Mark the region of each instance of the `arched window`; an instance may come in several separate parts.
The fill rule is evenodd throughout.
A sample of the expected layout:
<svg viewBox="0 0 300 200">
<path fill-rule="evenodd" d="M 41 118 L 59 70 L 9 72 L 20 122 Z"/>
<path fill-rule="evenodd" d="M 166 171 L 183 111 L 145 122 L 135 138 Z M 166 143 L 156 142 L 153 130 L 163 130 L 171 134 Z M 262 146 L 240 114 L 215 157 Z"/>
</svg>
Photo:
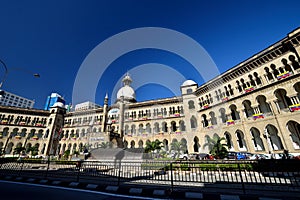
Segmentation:
<svg viewBox="0 0 300 200">
<path fill-rule="evenodd" d="M 190 100 L 189 102 L 188 100 L 189 109 L 195 109 L 194 101 Z"/>
<path fill-rule="evenodd" d="M 277 103 L 281 110 L 282 109 L 287 108 L 291 105 L 292 105 L 291 99 L 287 96 L 287 94 L 286 90 L 282 89 L 278 89 L 274 92 L 277 99 Z"/>
<path fill-rule="evenodd" d="M 211 119 L 211 124 L 213 125 L 217 125 L 217 118 L 215 117 L 215 113 L 214 112 L 210 112 L 209 114 Z"/>
<path fill-rule="evenodd" d="M 292 62 L 292 67 L 293 65 L 294 70 L 299 69 L 300 67 L 299 63 L 296 61 L 295 56 L 291 55 L 288 57 L 291 62 Z"/>
<path fill-rule="evenodd" d="M 191 94 L 193 92 L 192 89 L 191 90 L 190 88 L 186 90 L 187 95 L 188 94 Z"/>
<path fill-rule="evenodd" d="M 179 120 L 180 131 L 185 131 L 186 130 L 184 121 L 182 119 L 180 122 Z"/>
<path fill-rule="evenodd" d="M 159 131 L 159 123 L 156 122 L 154 125 L 154 133 L 159 133 L 160 129 Z"/>
<path fill-rule="evenodd" d="M 197 128 L 197 121 L 195 117 L 193 115 L 190 120 L 191 127 L 192 129 Z"/>
<path fill-rule="evenodd" d="M 171 123 L 171 131 L 174 132 L 177 130 L 176 123 L 177 122 L 173 121 Z"/>
<path fill-rule="evenodd" d="M 220 112 L 220 116 L 222 121 L 222 123 L 226 123 L 227 121 L 227 117 L 225 111 L 225 110 L 226 109 L 222 108 L 218 111 Z"/>
<path fill-rule="evenodd" d="M 168 123 L 164 122 L 162 124 L 162 131 L 164 132 L 168 132 L 168 129 L 167 124 Z"/>
<path fill-rule="evenodd" d="M 251 102 L 248 100 L 244 100 L 242 104 L 244 105 L 244 111 L 247 118 L 250 117 L 252 117 L 254 113 L 254 110 L 251 106 Z"/>
<path fill-rule="evenodd" d="M 136 127 L 137 126 L 133 125 L 131 127 L 131 134 L 135 135 L 136 133 Z"/>
<path fill-rule="evenodd" d="M 203 113 L 202 118 L 203 127 L 207 127 L 208 126 L 208 122 L 207 118 L 205 114 L 204 115 Z"/>
</svg>

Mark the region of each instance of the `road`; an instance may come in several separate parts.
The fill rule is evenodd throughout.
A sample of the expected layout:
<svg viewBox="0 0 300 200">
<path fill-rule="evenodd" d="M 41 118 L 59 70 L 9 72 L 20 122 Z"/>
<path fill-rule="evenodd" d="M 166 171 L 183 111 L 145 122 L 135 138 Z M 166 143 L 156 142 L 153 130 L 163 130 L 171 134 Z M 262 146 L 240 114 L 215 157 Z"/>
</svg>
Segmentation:
<svg viewBox="0 0 300 200">
<path fill-rule="evenodd" d="M 89 200 L 108 200 L 145 199 L 152 199 L 152 198 L 125 196 L 127 195 L 118 195 L 100 192 L 68 188 L 65 188 L 53 186 L 40 185 L 34 184 L 4 181 L 0 181 L 0 192 L 1 200 L 76 200 L 80 200 L 84 199 Z"/>
</svg>

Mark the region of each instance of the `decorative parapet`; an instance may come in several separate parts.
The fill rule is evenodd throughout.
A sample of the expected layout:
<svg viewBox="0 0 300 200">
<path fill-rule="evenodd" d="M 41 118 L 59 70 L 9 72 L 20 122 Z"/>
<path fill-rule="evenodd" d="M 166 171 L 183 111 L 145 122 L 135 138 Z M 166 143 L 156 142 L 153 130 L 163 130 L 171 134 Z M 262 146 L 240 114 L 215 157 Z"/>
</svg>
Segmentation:
<svg viewBox="0 0 300 200">
<path fill-rule="evenodd" d="M 159 116 L 158 114 L 156 118 L 163 118 L 163 115 L 159 114 Z"/>
<path fill-rule="evenodd" d="M 253 86 L 249 86 L 251 87 L 248 87 L 244 89 L 245 93 L 247 93 L 253 91 L 255 88 Z"/>
<path fill-rule="evenodd" d="M 0 123 L 1 124 L 8 124 L 8 121 L 6 120 L 2 120 Z"/>
<path fill-rule="evenodd" d="M 113 124 L 118 123 L 118 120 L 116 119 L 112 119 L 111 121 Z"/>
<path fill-rule="evenodd" d="M 38 136 L 36 136 L 36 135 L 31 138 L 34 140 L 38 140 L 39 139 Z"/>
<path fill-rule="evenodd" d="M 229 100 L 229 97 L 226 96 L 222 98 L 222 102 L 225 102 Z"/>
<path fill-rule="evenodd" d="M 282 74 L 277 75 L 277 80 L 280 80 L 288 77 L 293 74 L 290 72 L 284 71 L 286 72 L 280 73 Z"/>
<path fill-rule="evenodd" d="M 253 117 L 254 120 L 259 119 L 260 119 L 264 118 L 264 114 L 262 113 L 256 113 L 258 114 L 254 114 Z"/>
<path fill-rule="evenodd" d="M 15 139 L 19 140 L 20 138 L 21 140 L 21 136 L 17 135 L 16 134 Z"/>
<path fill-rule="evenodd" d="M 211 124 L 210 123 L 207 127 L 207 129 L 214 129 L 214 126 Z"/>
<path fill-rule="evenodd" d="M 228 125 L 234 125 L 235 124 L 234 120 L 229 120 L 225 123 Z"/>
<path fill-rule="evenodd" d="M 148 117 L 142 117 L 137 120 L 141 121 L 148 120 Z"/>
<path fill-rule="evenodd" d="M 36 122 L 35 126 L 41 127 L 45 125 L 41 123 L 37 123 Z"/>
<path fill-rule="evenodd" d="M 20 124 L 19 125 L 23 126 L 23 125 L 27 124 L 23 121 L 22 121 L 18 123 Z"/>
<path fill-rule="evenodd" d="M 148 135 L 148 133 L 144 132 L 143 131 L 142 136 L 147 137 Z"/>
<path fill-rule="evenodd" d="M 290 106 L 289 107 L 290 112 L 292 112 L 300 110 L 300 104 L 294 104 Z"/>
<path fill-rule="evenodd" d="M 180 117 L 181 116 L 180 113 L 177 112 L 172 115 L 174 117 Z"/>
<path fill-rule="evenodd" d="M 208 104 L 206 104 L 202 106 L 203 109 L 207 109 L 211 106 Z"/>
</svg>

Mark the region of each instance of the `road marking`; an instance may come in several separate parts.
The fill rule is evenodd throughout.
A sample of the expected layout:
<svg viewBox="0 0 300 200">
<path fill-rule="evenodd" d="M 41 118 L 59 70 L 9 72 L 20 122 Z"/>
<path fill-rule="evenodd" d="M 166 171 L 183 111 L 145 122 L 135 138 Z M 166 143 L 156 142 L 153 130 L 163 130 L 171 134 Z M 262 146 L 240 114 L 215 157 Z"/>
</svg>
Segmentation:
<svg viewBox="0 0 300 200">
<path fill-rule="evenodd" d="M 69 188 L 54 186 L 42 185 L 30 183 L 24 183 L 9 181 L 0 180 L 0 182 L 5 183 L 9 183 L 22 185 L 26 185 L 40 187 L 49 188 L 65 190 L 74 191 L 90 193 L 97 194 L 105 195 L 115 197 L 119 197 L 131 199 L 135 199 L 152 200 L 162 200 L 164 199 L 154 198 L 141 197 L 125 195 L 118 194 L 106 193 L 107 192 L 93 191 L 80 189 L 74 188 Z"/>
<path fill-rule="evenodd" d="M 240 200 L 239 196 L 235 195 L 220 195 L 220 199 L 223 200 Z"/>
</svg>

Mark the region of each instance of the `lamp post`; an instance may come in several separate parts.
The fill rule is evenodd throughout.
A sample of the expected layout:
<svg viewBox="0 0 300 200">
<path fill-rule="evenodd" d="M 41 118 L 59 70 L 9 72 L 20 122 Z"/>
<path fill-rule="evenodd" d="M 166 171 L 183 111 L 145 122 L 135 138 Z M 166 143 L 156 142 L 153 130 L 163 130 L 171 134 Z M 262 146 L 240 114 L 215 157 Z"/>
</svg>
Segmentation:
<svg viewBox="0 0 300 200">
<path fill-rule="evenodd" d="M 9 71 L 5 63 L 0 59 L 0 62 L 2 66 L 3 66 L 5 71 L 0 83 L 0 97 L 4 96 L 5 92 L 1 89 L 3 84 L 5 81 L 8 75 Z M 34 73 L 32 74 L 33 73 L 29 71 L 21 68 L 15 68 L 15 70 L 20 70 L 28 72 L 31 74 L 35 77 L 38 78 L 40 77 L 40 74 L 36 73 Z"/>
</svg>

